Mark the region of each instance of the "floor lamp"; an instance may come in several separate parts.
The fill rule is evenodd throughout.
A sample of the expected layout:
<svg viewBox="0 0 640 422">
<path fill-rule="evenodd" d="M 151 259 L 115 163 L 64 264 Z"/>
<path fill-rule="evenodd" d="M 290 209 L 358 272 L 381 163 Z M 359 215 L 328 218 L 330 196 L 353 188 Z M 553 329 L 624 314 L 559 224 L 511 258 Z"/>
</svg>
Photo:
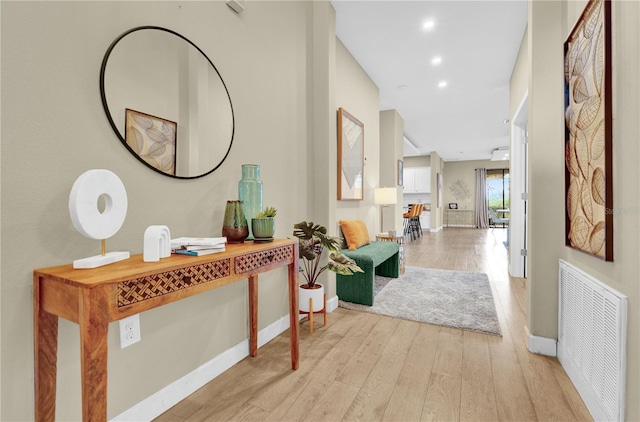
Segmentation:
<svg viewBox="0 0 640 422">
<path fill-rule="evenodd" d="M 377 205 L 381 205 L 381 232 L 383 232 L 383 211 L 386 206 L 391 205 L 395 205 L 397 202 L 397 188 L 375 188 L 374 191 L 374 203 Z"/>
</svg>

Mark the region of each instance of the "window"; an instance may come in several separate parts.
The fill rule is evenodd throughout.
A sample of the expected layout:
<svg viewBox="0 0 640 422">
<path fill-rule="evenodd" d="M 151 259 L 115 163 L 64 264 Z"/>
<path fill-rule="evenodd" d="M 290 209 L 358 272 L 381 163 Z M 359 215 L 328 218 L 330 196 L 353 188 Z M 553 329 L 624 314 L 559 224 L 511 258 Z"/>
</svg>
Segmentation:
<svg viewBox="0 0 640 422">
<path fill-rule="evenodd" d="M 494 210 L 508 210 L 510 202 L 509 199 L 509 169 L 493 169 L 491 170 L 487 169 L 487 179 L 486 183 L 488 206 Z"/>
</svg>

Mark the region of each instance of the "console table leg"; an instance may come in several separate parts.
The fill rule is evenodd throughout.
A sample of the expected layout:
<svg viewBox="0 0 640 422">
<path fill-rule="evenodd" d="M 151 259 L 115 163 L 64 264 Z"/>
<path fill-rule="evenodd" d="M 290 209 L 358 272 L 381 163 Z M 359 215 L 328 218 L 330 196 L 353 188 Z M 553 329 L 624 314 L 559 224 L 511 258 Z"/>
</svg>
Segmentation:
<svg viewBox="0 0 640 422">
<path fill-rule="evenodd" d="M 43 310 L 41 306 L 40 295 L 40 280 L 36 277 L 34 285 L 34 330 L 35 406 L 35 420 L 39 422 L 42 421 L 55 421 L 56 387 L 57 369 L 58 317 Z"/>
<path fill-rule="evenodd" d="M 82 404 L 83 421 L 107 421 L 107 388 L 108 318 L 108 299 L 105 290 L 100 288 L 93 289 L 86 289 L 82 292 L 79 309 L 79 317 L 81 352 Z"/>
<path fill-rule="evenodd" d="M 249 298 L 249 314 L 250 336 L 249 340 L 250 342 L 250 356 L 254 357 L 257 356 L 258 344 L 258 276 L 250 276 L 248 280 Z"/>
<path fill-rule="evenodd" d="M 309 298 L 309 305 L 308 303 L 309 311 L 308 316 L 310 324 L 310 332 L 312 335 L 313 331 L 313 316 L 314 312 L 313 305 L 313 299 L 311 298 Z"/>
<path fill-rule="evenodd" d="M 323 310 L 324 318 L 323 325 L 326 326 L 327 320 L 327 314 L 326 297 L 326 292 L 323 296 L 323 300 L 324 304 Z"/>
<path fill-rule="evenodd" d="M 293 370 L 297 370 L 299 366 L 299 321 L 298 317 L 299 313 L 298 280 L 298 266 L 299 262 L 298 257 L 298 244 L 296 243 L 294 247 L 294 262 L 288 266 L 288 272 L 289 304 L 290 321 L 291 351 L 291 362 Z"/>
</svg>

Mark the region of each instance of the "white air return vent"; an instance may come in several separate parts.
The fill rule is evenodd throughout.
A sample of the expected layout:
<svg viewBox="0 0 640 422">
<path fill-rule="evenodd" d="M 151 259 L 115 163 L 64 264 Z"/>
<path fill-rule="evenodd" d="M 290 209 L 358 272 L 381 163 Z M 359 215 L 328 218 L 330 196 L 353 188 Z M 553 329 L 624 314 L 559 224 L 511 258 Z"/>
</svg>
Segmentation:
<svg viewBox="0 0 640 422">
<path fill-rule="evenodd" d="M 559 262 L 559 323 L 558 358 L 596 421 L 624 421 L 626 358 L 626 331 L 627 297 L 563 260 Z"/>
</svg>

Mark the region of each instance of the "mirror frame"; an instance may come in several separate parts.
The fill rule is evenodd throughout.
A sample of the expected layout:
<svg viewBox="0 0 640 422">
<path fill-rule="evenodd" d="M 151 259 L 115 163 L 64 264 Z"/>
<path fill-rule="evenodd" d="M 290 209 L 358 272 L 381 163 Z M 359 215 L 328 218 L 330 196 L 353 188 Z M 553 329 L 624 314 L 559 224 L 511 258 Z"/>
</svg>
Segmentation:
<svg viewBox="0 0 640 422">
<path fill-rule="evenodd" d="M 117 37 L 108 48 L 103 59 L 100 72 L 100 91 L 102 104 L 108 120 L 112 128 L 119 139 L 129 152 L 147 167 L 165 176 L 180 179 L 194 179 L 206 176 L 214 171 L 221 166 L 228 156 L 233 143 L 235 132 L 235 117 L 232 103 L 228 89 L 223 79 L 218 70 L 206 54 L 197 46 L 187 38 L 176 32 L 166 28 L 155 26 L 139 26 L 126 31 Z M 191 176 L 181 176 L 168 174 L 152 166 L 139 156 L 126 142 L 125 138 L 120 132 L 116 124 L 113 119 L 107 103 L 105 88 L 105 73 L 108 60 L 113 50 L 120 41 L 128 35 L 134 32 L 147 29 L 160 30 L 174 35 L 182 39 L 198 50 L 206 59 L 215 71 L 221 81 L 227 95 L 231 111 L 232 126 L 231 131 L 231 138 L 229 141 L 229 146 L 223 158 L 210 170 L 202 174 Z"/>
</svg>

